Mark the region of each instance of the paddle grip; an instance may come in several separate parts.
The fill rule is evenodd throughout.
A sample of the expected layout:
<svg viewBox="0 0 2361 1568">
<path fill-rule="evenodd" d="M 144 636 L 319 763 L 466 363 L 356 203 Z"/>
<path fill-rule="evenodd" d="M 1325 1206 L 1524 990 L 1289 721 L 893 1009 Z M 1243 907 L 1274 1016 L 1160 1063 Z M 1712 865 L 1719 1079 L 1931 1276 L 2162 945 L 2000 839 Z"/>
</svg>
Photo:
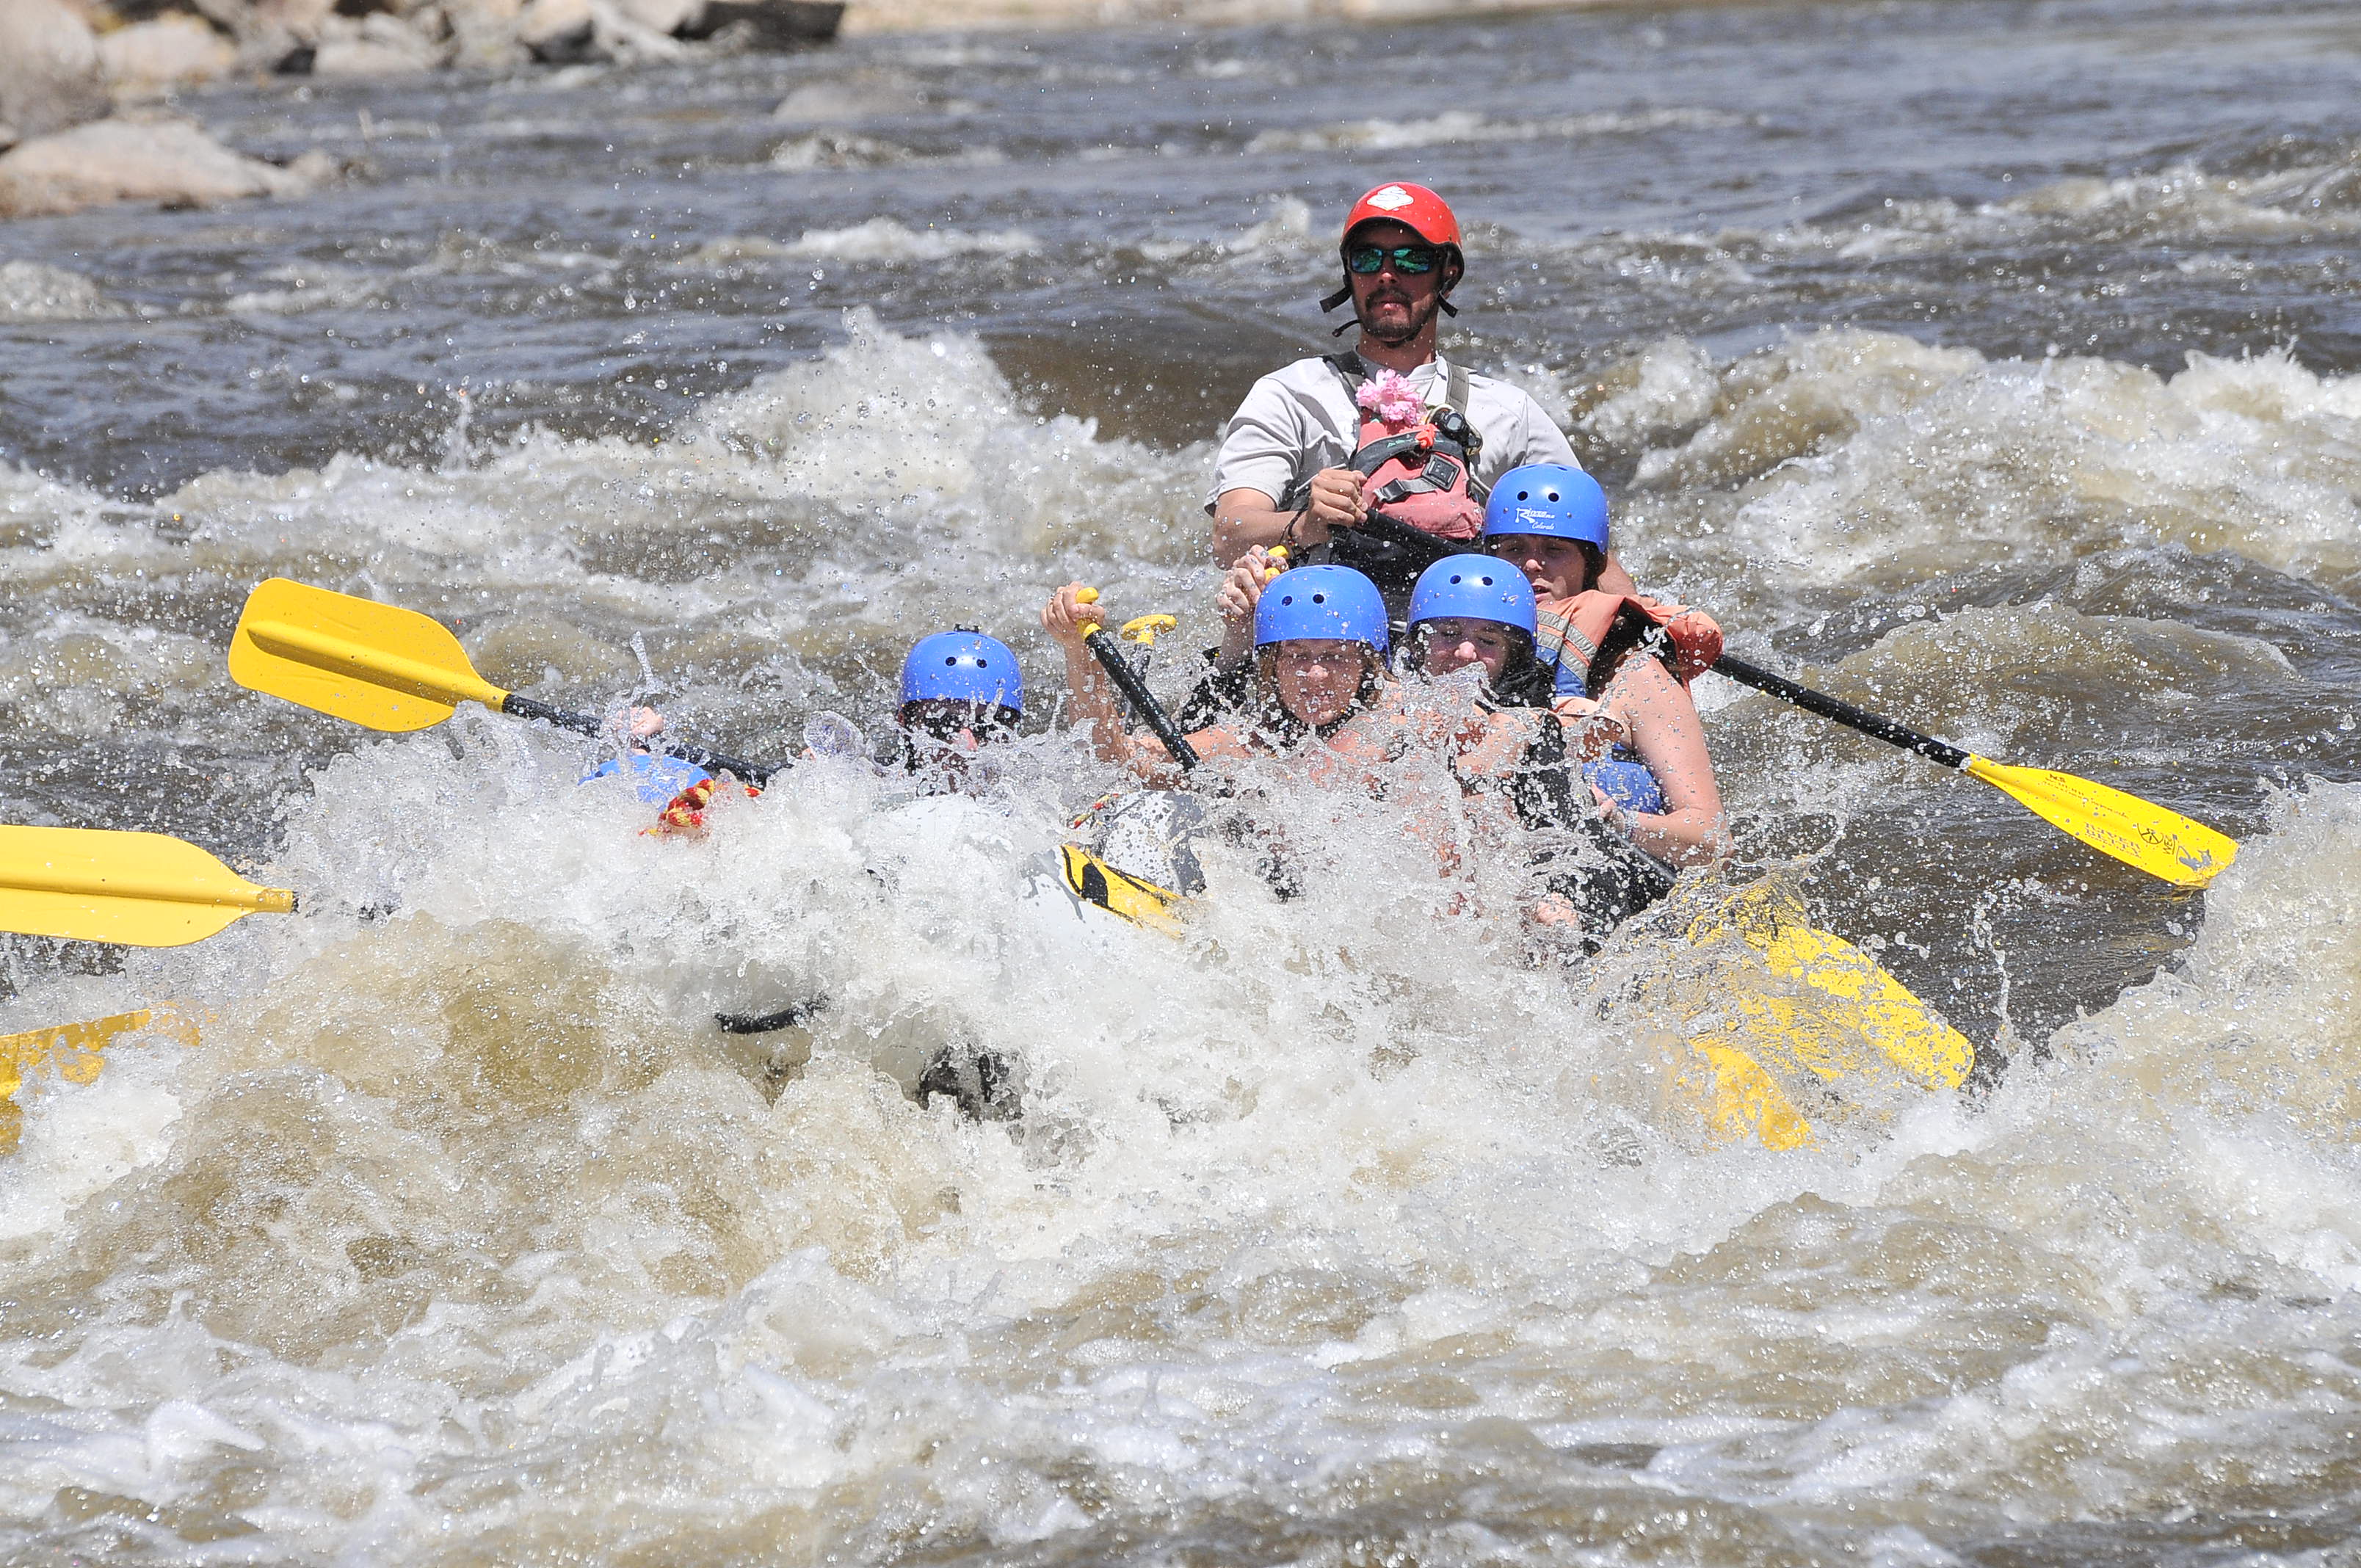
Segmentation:
<svg viewBox="0 0 2361 1568">
<path fill-rule="evenodd" d="M 1200 760 L 1190 743 L 1147 687 L 1115 640 L 1102 628 L 1090 630 L 1083 641 L 1128 702 L 1184 771 L 1195 768 Z"/>
<path fill-rule="evenodd" d="M 764 785 L 774 773 L 783 771 L 787 764 L 774 766 L 752 763 L 692 744 L 655 740 L 647 742 L 653 750 L 713 773 L 726 772 L 754 785 Z M 530 720 L 541 720 L 575 732 L 594 737 L 605 734 L 608 727 L 600 718 L 558 708 L 514 693 L 506 694 L 500 705 L 502 713 Z"/>
<path fill-rule="evenodd" d="M 1919 754 L 1949 768 L 1962 769 L 1971 759 L 1971 753 L 1947 741 L 1928 736 L 1725 653 L 1711 666 L 1716 672 L 1858 731 Z"/>
</svg>

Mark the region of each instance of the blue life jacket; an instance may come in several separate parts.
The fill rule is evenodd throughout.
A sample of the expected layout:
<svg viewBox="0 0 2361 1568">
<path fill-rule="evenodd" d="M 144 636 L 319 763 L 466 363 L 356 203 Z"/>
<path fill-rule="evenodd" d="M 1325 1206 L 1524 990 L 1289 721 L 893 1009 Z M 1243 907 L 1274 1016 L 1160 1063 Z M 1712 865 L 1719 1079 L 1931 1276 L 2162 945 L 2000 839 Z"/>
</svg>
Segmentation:
<svg viewBox="0 0 2361 1568">
<path fill-rule="evenodd" d="M 637 751 L 606 761 L 577 782 L 584 784 L 599 778 L 620 775 L 630 776 L 640 800 L 659 806 L 669 802 L 680 792 L 709 778 L 709 773 L 679 758 Z"/>
</svg>

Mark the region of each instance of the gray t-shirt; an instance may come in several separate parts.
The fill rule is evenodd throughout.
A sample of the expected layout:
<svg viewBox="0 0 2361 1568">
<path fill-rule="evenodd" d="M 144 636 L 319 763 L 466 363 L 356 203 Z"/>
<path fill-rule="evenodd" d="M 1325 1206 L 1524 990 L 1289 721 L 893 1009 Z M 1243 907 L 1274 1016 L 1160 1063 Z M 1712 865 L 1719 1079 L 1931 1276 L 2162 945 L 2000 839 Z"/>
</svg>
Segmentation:
<svg viewBox="0 0 2361 1568">
<path fill-rule="evenodd" d="M 1345 466 L 1357 446 L 1362 416 L 1332 364 L 1315 356 L 1296 362 L 1258 379 L 1224 429 L 1204 510 L 1213 512 L 1220 494 L 1240 488 L 1260 491 L 1277 504 L 1295 487 L 1324 468 Z M 1564 433 L 1526 391 L 1493 377 L 1470 374 L 1467 417 L 1484 443 L 1475 477 L 1487 488 L 1510 468 L 1538 462 L 1579 466 Z M 1448 364 L 1440 356 L 1408 375 L 1431 408 L 1446 400 Z"/>
</svg>

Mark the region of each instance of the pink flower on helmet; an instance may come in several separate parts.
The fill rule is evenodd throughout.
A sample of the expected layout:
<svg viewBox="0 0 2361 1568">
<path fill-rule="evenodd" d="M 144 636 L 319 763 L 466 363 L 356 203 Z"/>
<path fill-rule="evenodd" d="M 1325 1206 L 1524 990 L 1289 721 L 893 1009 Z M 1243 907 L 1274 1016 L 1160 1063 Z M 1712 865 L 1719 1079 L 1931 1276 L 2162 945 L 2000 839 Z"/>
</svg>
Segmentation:
<svg viewBox="0 0 2361 1568">
<path fill-rule="evenodd" d="M 1366 412 L 1374 414 L 1394 432 L 1407 429 L 1420 421 L 1423 413 L 1423 399 L 1400 372 L 1386 369 L 1362 385 L 1356 393 L 1356 403 Z"/>
</svg>

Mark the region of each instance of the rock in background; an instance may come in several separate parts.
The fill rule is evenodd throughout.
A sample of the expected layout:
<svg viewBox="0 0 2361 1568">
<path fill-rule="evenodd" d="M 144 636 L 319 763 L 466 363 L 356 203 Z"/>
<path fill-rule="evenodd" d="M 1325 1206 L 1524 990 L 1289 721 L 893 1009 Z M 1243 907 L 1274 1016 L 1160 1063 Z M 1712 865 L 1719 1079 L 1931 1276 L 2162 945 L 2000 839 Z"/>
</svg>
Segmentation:
<svg viewBox="0 0 2361 1568">
<path fill-rule="evenodd" d="M 192 14 L 172 13 L 115 28 L 98 36 L 98 51 L 106 82 L 118 95 L 138 96 L 210 81 L 227 74 L 236 64 L 237 51 L 230 38 L 205 20 Z"/>
<path fill-rule="evenodd" d="M 195 23 L 158 18 L 119 31 L 133 36 L 104 48 L 82 10 L 61 0 L 0 0 L 0 217 L 58 214 L 119 201 L 195 207 L 244 197 L 298 194 L 335 171 L 327 160 L 312 156 L 288 169 L 235 153 L 189 121 L 167 115 L 116 115 L 102 60 L 115 64 L 121 84 L 154 87 L 219 61 L 226 42 L 197 37 Z"/>
<path fill-rule="evenodd" d="M 288 169 L 233 152 L 186 119 L 109 117 L 22 143 L 0 158 L 0 216 L 26 217 L 60 214 L 113 203 L 141 203 L 168 207 L 206 206 L 249 197 L 295 195 L 307 192 L 334 171 L 332 163 L 315 168 L 312 155 Z"/>
<path fill-rule="evenodd" d="M 111 103 L 103 77 L 95 36 L 83 17 L 61 0 L 0 0 L 0 145 L 9 145 L 101 117 L 110 112 Z"/>
<path fill-rule="evenodd" d="M 100 34 L 109 78 L 120 93 L 196 82 L 234 71 L 346 77 L 389 76 L 449 67 L 504 69 L 527 65 L 674 59 L 686 52 L 683 40 L 718 38 L 726 44 L 773 49 L 831 38 L 844 8 L 833 0 L 38 0 L 42 5 L 76 5 Z"/>
</svg>

